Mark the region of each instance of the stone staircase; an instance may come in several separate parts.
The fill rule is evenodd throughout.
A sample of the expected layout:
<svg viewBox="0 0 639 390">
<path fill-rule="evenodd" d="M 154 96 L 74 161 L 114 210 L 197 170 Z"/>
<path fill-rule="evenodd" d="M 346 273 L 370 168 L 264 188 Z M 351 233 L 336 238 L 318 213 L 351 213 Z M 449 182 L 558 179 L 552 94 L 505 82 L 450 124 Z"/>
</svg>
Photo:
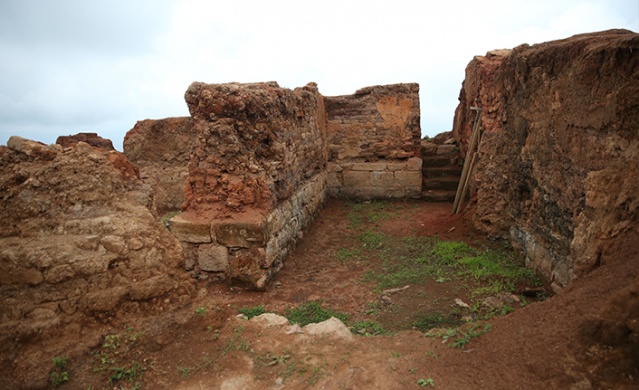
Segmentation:
<svg viewBox="0 0 639 390">
<path fill-rule="evenodd" d="M 454 201 L 456 193 L 463 167 L 463 160 L 460 154 L 459 149 L 453 138 L 439 137 L 449 134 L 442 134 L 430 140 L 422 140 L 421 148 L 422 156 L 422 199 L 433 202 L 450 202 Z"/>
</svg>

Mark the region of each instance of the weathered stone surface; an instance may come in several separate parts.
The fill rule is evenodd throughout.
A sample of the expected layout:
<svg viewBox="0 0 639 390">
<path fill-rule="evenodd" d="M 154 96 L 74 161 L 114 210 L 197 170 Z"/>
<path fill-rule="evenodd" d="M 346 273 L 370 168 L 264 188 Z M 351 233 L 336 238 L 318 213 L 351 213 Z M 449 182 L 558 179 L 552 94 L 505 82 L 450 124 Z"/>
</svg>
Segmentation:
<svg viewBox="0 0 639 390">
<path fill-rule="evenodd" d="M 353 335 L 343 322 L 333 316 L 329 319 L 319 323 L 308 324 L 302 328 L 305 334 L 316 336 L 321 336 L 338 339 L 344 341 L 352 341 Z"/>
<path fill-rule="evenodd" d="M 411 170 L 417 172 L 419 176 L 409 187 L 421 187 L 421 166 L 420 143 L 419 86 L 415 84 L 397 84 L 364 88 L 351 95 L 325 98 L 327 115 L 329 162 L 329 193 L 338 196 L 356 197 L 365 199 L 378 198 L 405 197 L 408 192 L 402 186 L 407 186 L 406 177 L 402 177 L 402 185 L 397 182 L 398 177 L 389 171 Z"/>
<path fill-rule="evenodd" d="M 214 244 L 208 244 L 198 246 L 198 263 L 201 270 L 212 272 L 226 272 L 229 263 L 228 256 L 228 249 L 226 246 Z"/>
<path fill-rule="evenodd" d="M 184 96 L 194 121 L 194 128 L 197 136 L 189 166 L 189 176 L 185 192 L 185 210 L 219 210 L 220 214 L 240 211 L 245 208 L 272 210 L 279 201 L 289 198 L 305 180 L 324 170 L 327 159 L 323 99 L 314 83 L 292 90 L 281 88 L 275 82 L 250 84 L 207 84 L 195 82 L 191 85 Z"/>
<path fill-rule="evenodd" d="M 126 133 L 123 144 L 124 153 L 129 160 L 139 167 L 141 179 L 152 187 L 157 208 L 161 213 L 180 209 L 185 200 L 184 195 L 184 187 L 188 174 L 188 167 L 191 151 L 195 143 L 195 133 L 191 117 L 179 117 L 156 120 L 148 120 L 138 121 L 132 129 Z"/>
<path fill-rule="evenodd" d="M 56 141 L 56 144 L 60 145 L 64 148 L 71 147 L 76 145 L 80 142 L 84 142 L 94 147 L 100 148 L 106 150 L 115 150 L 111 140 L 100 137 L 97 133 L 78 133 L 78 134 L 66 136 L 59 136 Z"/>
<path fill-rule="evenodd" d="M 169 226 L 172 234 L 180 241 L 190 243 L 209 243 L 213 241 L 210 220 L 190 214 L 184 213 L 175 216 L 169 220 Z"/>
<path fill-rule="evenodd" d="M 562 286 L 618 253 L 624 241 L 636 236 L 639 213 L 638 201 L 639 133 L 639 34 L 623 30 L 612 30 L 599 33 L 577 35 L 571 38 L 532 46 L 522 45 L 510 51 L 489 52 L 486 56 L 477 56 L 468 66 L 456 113 L 454 133 L 464 151 L 467 147 L 474 116 L 469 107 L 481 105 L 484 132 L 479 159 L 476 169 L 477 203 L 474 221 L 477 227 L 495 236 L 508 236 L 525 254 L 529 264 L 542 271 L 550 280 Z"/>
<path fill-rule="evenodd" d="M 122 303 L 133 300 L 143 301 L 169 294 L 189 295 L 193 290 L 192 282 L 181 267 L 184 259 L 179 243 L 162 225 L 153 212 L 150 190 L 135 176 L 133 167 L 121 153 L 95 148 L 82 141 L 63 150 L 59 145 L 47 146 L 31 141 L 12 137 L 11 147 L 0 147 L 0 192 L 3 198 L 0 214 L 5 224 L 0 233 L 0 293 L 3 303 L 0 313 L 0 340 L 3 344 L 17 342 L 37 333 L 45 335 L 52 327 L 91 321 L 90 317 L 123 310 Z"/>
<path fill-rule="evenodd" d="M 221 223 L 215 225 L 216 238 L 217 242 L 228 247 L 240 247 L 247 248 L 255 245 L 260 246 L 265 246 L 267 235 L 266 226 L 261 220 L 260 222 L 254 223 L 247 222 Z"/>
</svg>

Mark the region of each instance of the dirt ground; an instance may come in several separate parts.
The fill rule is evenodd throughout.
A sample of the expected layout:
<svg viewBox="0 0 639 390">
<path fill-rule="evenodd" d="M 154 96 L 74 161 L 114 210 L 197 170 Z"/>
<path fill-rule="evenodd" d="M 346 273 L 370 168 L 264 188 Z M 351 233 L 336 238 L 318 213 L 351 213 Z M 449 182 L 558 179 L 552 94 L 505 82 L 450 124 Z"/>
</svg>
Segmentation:
<svg viewBox="0 0 639 390">
<path fill-rule="evenodd" d="M 361 278 L 370 267 L 366 261 L 340 261 L 338 251 L 352 245 L 355 236 L 346 201 L 330 200 L 266 292 L 250 292 L 237 287 L 201 281 L 197 299 L 188 307 L 140 319 L 116 316 L 106 323 L 84 324 L 78 333 L 65 336 L 78 339 L 77 348 L 67 351 L 68 362 L 53 371 L 66 373 L 70 379 L 55 388 L 65 389 L 412 389 L 433 387 L 440 389 L 529 389 L 533 388 L 574 389 L 639 389 L 639 344 L 635 334 L 626 330 L 636 328 L 639 309 L 639 268 L 636 254 L 600 267 L 559 294 L 483 322 L 491 327 L 463 348 L 454 348 L 446 336 L 426 337 L 424 333 L 402 326 L 418 310 L 451 308 L 455 298 L 468 299 L 440 283 L 427 283 L 395 292 L 377 319 L 393 330 L 408 329 L 381 336 L 355 336 L 350 339 L 287 332 L 291 326 L 265 326 L 236 317 L 239 309 L 264 305 L 268 311 L 279 313 L 305 302 L 321 300 L 322 306 L 350 314 L 348 319 L 365 320 L 373 307 L 380 307 L 380 292 Z M 436 236 L 441 239 L 465 241 L 476 246 L 495 245 L 473 229 L 460 215 L 451 216 L 449 203 L 398 202 L 391 217 L 374 222 L 379 231 L 400 238 L 406 236 Z M 37 388 L 38 381 L 28 381 L 29 373 L 13 373 L 8 389 L 28 383 Z M 51 340 L 40 347 L 40 353 L 52 353 L 56 341 Z"/>
</svg>

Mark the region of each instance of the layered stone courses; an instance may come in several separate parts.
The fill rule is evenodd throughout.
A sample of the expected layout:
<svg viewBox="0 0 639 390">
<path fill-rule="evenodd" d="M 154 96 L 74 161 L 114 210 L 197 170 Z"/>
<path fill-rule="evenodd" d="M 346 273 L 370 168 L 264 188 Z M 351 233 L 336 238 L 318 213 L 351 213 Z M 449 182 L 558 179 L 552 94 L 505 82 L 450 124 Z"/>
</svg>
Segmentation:
<svg viewBox="0 0 639 390">
<path fill-rule="evenodd" d="M 294 90 L 280 88 L 276 82 L 244 84 L 233 83 L 216 85 L 195 82 L 191 85 L 185 95 L 191 116 L 193 141 L 184 188 L 183 213 L 170 220 L 170 229 L 183 245 L 187 268 L 195 273 L 210 272 L 228 280 L 245 283 L 254 288 L 263 289 L 322 206 L 328 195 L 361 199 L 382 198 L 419 198 L 421 194 L 421 171 L 418 84 L 403 84 L 365 88 L 350 96 L 328 98 L 320 95 L 314 82 Z"/>
</svg>

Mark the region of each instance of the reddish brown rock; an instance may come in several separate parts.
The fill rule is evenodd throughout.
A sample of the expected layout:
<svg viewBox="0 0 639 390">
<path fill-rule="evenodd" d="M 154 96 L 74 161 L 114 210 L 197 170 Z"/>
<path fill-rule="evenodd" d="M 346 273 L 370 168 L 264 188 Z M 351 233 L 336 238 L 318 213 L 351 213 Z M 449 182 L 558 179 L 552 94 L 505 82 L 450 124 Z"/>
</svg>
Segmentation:
<svg viewBox="0 0 639 390">
<path fill-rule="evenodd" d="M 124 155 L 139 168 L 141 179 L 152 187 L 157 209 L 162 214 L 169 211 L 180 210 L 184 200 L 184 187 L 188 173 L 188 167 L 190 156 L 195 140 L 195 135 L 191 118 L 186 117 L 148 120 L 139 121 L 126 135 L 123 143 Z"/>
<path fill-rule="evenodd" d="M 158 220 L 154 213 L 150 189 L 136 177 L 134 168 L 121 153 L 96 148 L 82 142 L 63 150 L 59 145 L 49 146 L 12 136 L 7 147 L 0 146 L 0 191 L 4 196 L 0 213 L 4 226 L 0 233 L 0 295 L 3 303 L 0 309 L 0 340 L 6 352 L 21 350 L 30 340 L 35 343 L 77 324 L 93 323 L 96 318 L 112 318 L 133 308 L 142 308 L 152 314 L 158 298 L 187 297 L 193 293 L 193 283 L 183 269 L 184 258 L 179 243 Z M 42 355 L 43 362 L 35 355 L 30 359 L 20 360 L 13 368 L 47 374 L 51 357 Z M 66 350 L 69 345 L 59 345 Z"/>
<path fill-rule="evenodd" d="M 100 148 L 106 150 L 115 150 L 111 140 L 100 137 L 97 133 L 78 133 L 78 134 L 66 136 L 59 136 L 56 141 L 56 144 L 58 144 L 65 148 L 68 147 L 75 146 L 79 142 L 84 142 L 92 146 Z"/>
<path fill-rule="evenodd" d="M 599 33 L 577 35 L 571 38 L 532 46 L 522 45 L 512 50 L 490 52 L 484 57 L 478 56 L 468 65 L 456 115 L 454 133 L 464 150 L 467 146 L 474 115 L 470 110 L 471 106 L 481 106 L 484 131 L 475 177 L 477 202 L 474 218 L 476 226 L 495 236 L 508 236 L 525 253 L 528 263 L 538 269 L 557 285 L 565 286 L 574 278 L 616 256 L 636 256 L 636 244 L 634 252 L 621 244 L 637 236 L 639 213 L 638 183 L 639 167 L 639 35 L 626 30 L 612 30 Z"/>
<path fill-rule="evenodd" d="M 304 180 L 322 171 L 326 167 L 325 128 L 323 109 L 323 99 L 314 83 L 292 90 L 281 88 L 274 82 L 250 84 L 207 84 L 195 82 L 187 90 L 185 98 L 194 121 L 194 127 L 197 137 L 189 167 L 189 176 L 185 191 L 186 202 L 183 210 L 218 210 L 221 214 L 240 211 L 246 207 L 270 211 L 279 201 L 289 198 Z"/>
</svg>

